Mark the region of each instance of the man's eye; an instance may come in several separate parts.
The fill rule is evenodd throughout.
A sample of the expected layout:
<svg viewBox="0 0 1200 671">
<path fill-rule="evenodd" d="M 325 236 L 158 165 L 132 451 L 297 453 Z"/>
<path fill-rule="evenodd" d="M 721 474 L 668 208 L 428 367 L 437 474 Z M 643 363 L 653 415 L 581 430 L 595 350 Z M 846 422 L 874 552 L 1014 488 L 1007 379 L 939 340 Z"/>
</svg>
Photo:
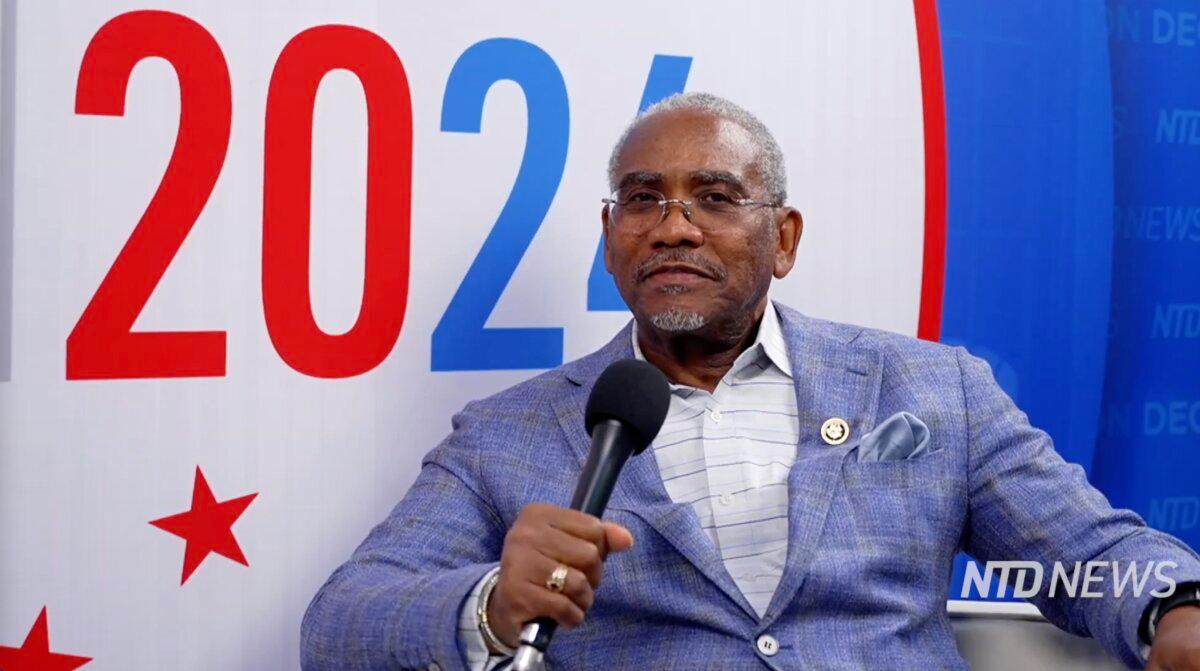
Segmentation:
<svg viewBox="0 0 1200 671">
<path fill-rule="evenodd" d="M 628 195 L 625 199 L 627 203 L 643 203 L 656 202 L 660 199 L 656 195 L 649 192 L 636 192 Z"/>
<path fill-rule="evenodd" d="M 728 194 L 717 191 L 703 193 L 700 197 L 701 202 L 712 204 L 729 204 L 733 202 L 734 198 Z"/>
</svg>

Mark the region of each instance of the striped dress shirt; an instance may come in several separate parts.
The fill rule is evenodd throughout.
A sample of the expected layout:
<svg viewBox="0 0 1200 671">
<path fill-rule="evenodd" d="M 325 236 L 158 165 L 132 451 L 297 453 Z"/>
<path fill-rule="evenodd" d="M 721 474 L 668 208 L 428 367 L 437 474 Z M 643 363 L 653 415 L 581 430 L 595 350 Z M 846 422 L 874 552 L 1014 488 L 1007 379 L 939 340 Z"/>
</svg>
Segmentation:
<svg viewBox="0 0 1200 671">
<path fill-rule="evenodd" d="M 671 384 L 671 403 L 665 423 L 651 446 L 667 493 L 676 503 L 691 503 L 701 526 L 720 553 L 730 576 L 760 616 L 764 614 L 781 576 L 788 546 L 788 475 L 794 461 L 799 432 L 796 399 L 785 342 L 773 306 L 767 306 L 755 343 L 740 355 L 712 393 L 684 385 Z M 635 357 L 642 357 L 634 334 Z"/>
<path fill-rule="evenodd" d="M 753 345 L 742 352 L 713 392 L 673 383 L 667 418 L 651 446 L 666 490 L 673 501 L 691 503 L 702 530 L 720 552 L 729 575 L 759 615 L 764 615 L 781 577 L 788 546 L 788 478 L 799 439 L 798 410 L 786 344 L 774 306 L 769 302 Z M 489 671 L 507 658 L 489 654 L 478 627 L 475 609 L 481 585 L 496 569 L 484 576 L 467 599 L 460 614 L 459 637 L 472 671 Z M 644 360 L 634 327 L 632 334 L 635 357 Z"/>
</svg>

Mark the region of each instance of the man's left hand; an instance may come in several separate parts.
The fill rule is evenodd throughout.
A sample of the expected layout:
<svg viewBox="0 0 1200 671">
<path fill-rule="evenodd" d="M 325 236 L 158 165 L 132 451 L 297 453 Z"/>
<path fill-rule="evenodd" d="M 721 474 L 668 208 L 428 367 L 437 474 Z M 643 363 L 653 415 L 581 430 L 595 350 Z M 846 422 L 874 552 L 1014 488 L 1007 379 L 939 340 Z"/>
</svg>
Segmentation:
<svg viewBox="0 0 1200 671">
<path fill-rule="evenodd" d="M 1200 671 L 1200 606 L 1181 606 L 1168 611 L 1158 622 L 1150 652 L 1146 671 Z"/>
</svg>

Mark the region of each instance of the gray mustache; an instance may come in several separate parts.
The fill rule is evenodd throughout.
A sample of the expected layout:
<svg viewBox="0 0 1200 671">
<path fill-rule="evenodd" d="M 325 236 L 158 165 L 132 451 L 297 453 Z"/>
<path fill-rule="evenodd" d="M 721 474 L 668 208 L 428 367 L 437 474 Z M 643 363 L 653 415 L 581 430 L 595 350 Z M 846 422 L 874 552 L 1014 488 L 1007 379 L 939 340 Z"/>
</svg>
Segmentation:
<svg viewBox="0 0 1200 671">
<path fill-rule="evenodd" d="M 634 271 L 634 276 L 638 282 L 644 281 L 648 275 L 663 265 L 672 263 L 687 264 L 701 269 L 719 281 L 723 281 L 726 277 L 726 272 L 701 255 L 679 248 L 673 248 L 654 255 L 642 262 Z"/>
</svg>

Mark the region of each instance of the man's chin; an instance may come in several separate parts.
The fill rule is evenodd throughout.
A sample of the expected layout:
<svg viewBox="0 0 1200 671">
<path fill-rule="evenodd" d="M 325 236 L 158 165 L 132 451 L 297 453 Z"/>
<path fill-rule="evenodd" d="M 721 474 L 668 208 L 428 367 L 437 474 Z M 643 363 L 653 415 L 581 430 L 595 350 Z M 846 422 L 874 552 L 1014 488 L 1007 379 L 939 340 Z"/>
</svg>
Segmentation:
<svg viewBox="0 0 1200 671">
<path fill-rule="evenodd" d="M 660 331 L 667 333 L 688 333 L 697 331 L 705 327 L 708 321 L 704 314 L 690 310 L 675 308 L 651 312 L 648 319 L 650 324 Z"/>
<path fill-rule="evenodd" d="M 633 311 L 641 324 L 648 323 L 665 332 L 681 333 L 703 329 L 711 323 L 714 296 L 709 292 L 682 285 L 664 285 L 642 293 L 636 297 L 632 305 L 637 306 Z"/>
<path fill-rule="evenodd" d="M 685 294 L 691 291 L 691 287 L 680 284 L 669 284 L 667 285 L 663 285 L 658 288 L 658 292 L 661 294 L 670 295 L 678 295 Z"/>
</svg>

